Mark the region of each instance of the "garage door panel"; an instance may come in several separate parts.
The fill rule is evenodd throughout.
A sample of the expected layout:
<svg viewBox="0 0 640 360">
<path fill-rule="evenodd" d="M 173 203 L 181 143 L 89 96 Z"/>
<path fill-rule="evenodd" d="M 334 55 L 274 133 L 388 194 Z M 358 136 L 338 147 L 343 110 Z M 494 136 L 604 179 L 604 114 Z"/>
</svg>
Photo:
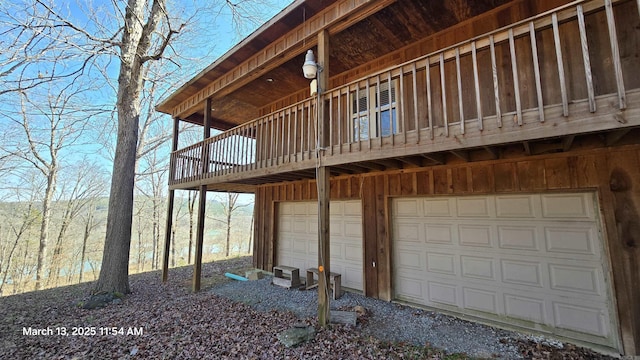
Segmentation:
<svg viewBox="0 0 640 360">
<path fill-rule="evenodd" d="M 421 224 L 416 223 L 412 222 L 402 221 L 404 222 L 397 223 L 395 227 L 396 227 L 397 240 L 404 242 L 408 242 L 421 243 L 422 239 L 420 236 L 420 230 Z"/>
<path fill-rule="evenodd" d="M 425 224 L 425 237 L 424 241 L 428 243 L 445 244 L 454 244 L 454 226 L 446 224 Z"/>
<path fill-rule="evenodd" d="M 544 287 L 542 272 L 542 265 L 538 262 L 525 262 L 521 261 L 501 260 L 502 281 L 505 283 L 538 287 L 540 288 Z"/>
<path fill-rule="evenodd" d="M 457 286 L 433 281 L 429 281 L 428 284 L 428 297 L 431 302 L 446 304 L 447 305 L 458 306 Z"/>
<path fill-rule="evenodd" d="M 361 264 L 363 259 L 362 248 L 362 247 L 355 244 L 345 244 L 345 254 L 344 259 L 348 261 Z"/>
<path fill-rule="evenodd" d="M 527 219 L 535 218 L 539 212 L 539 206 L 530 196 L 518 195 L 512 196 L 496 196 L 496 216 L 499 218 L 529 218 Z"/>
<path fill-rule="evenodd" d="M 362 225 L 360 219 L 356 217 L 353 221 L 350 217 L 349 219 L 345 219 L 344 224 L 344 236 L 352 238 L 354 242 L 362 242 Z"/>
<path fill-rule="evenodd" d="M 461 197 L 456 199 L 457 217 L 478 217 L 487 218 L 492 216 L 495 212 L 493 198 L 483 197 Z"/>
<path fill-rule="evenodd" d="M 497 299 L 497 295 L 495 292 L 478 289 L 477 288 L 463 287 L 463 303 L 465 308 L 481 311 L 494 313 L 498 313 Z"/>
<path fill-rule="evenodd" d="M 550 287 L 555 290 L 566 291 L 570 292 L 583 293 L 600 296 L 602 292 L 599 285 L 602 282 L 598 267 L 593 267 L 571 266 L 555 264 L 549 264 L 551 282 Z"/>
<path fill-rule="evenodd" d="M 317 202 L 281 202 L 279 206 L 277 242 L 277 264 L 298 267 L 303 275 L 306 269 L 318 266 L 318 235 Z M 331 201 L 330 231 L 331 237 L 330 243 L 331 265 L 331 271 L 342 273 L 342 286 L 359 290 L 363 290 L 362 239 L 361 201 Z"/>
<path fill-rule="evenodd" d="M 422 212 L 417 212 L 413 215 L 422 214 L 423 216 L 434 217 L 453 217 L 455 213 L 453 200 L 445 198 L 439 199 L 441 198 L 435 199 L 424 199 L 422 205 L 423 205 Z"/>
<path fill-rule="evenodd" d="M 427 252 L 427 270 L 431 272 L 448 275 L 457 275 L 456 257 L 452 254 L 439 253 Z"/>
<path fill-rule="evenodd" d="M 426 292 L 423 288 L 424 283 L 422 278 L 417 279 L 406 276 L 399 274 L 395 288 L 396 294 L 399 298 L 407 300 L 420 300 L 426 298 L 425 294 Z"/>
<path fill-rule="evenodd" d="M 459 241 L 461 246 L 484 247 L 490 248 L 494 246 L 492 240 L 495 237 L 492 234 L 492 227 L 484 225 L 459 225 L 458 227 Z"/>
<path fill-rule="evenodd" d="M 395 208 L 396 213 L 404 218 L 419 217 L 422 211 L 419 207 L 420 203 L 418 199 L 402 199 L 397 201 Z"/>
<path fill-rule="evenodd" d="M 341 279 L 342 281 L 342 286 L 354 289 L 363 289 L 362 275 L 363 273 L 361 267 L 358 267 L 349 265 L 345 265 L 341 274 L 343 274 Z"/>
<path fill-rule="evenodd" d="M 543 299 L 526 296 L 522 296 L 511 294 L 505 294 L 504 297 L 505 311 L 507 316 L 532 321 L 538 323 L 547 323 L 545 315 L 546 314 L 545 303 Z"/>
<path fill-rule="evenodd" d="M 605 321 L 606 317 L 603 313 L 601 309 L 598 308 L 558 302 L 553 304 L 555 320 L 558 327 L 574 330 L 591 334 L 602 336 L 607 336 L 609 331 Z"/>
<path fill-rule="evenodd" d="M 394 289 L 398 298 L 438 308 L 472 314 L 492 320 L 505 321 L 505 315 L 520 326 L 546 330 L 565 336 L 613 347 L 617 347 L 616 320 L 608 271 L 608 261 L 605 257 L 596 209 L 598 209 L 594 193 L 565 193 L 561 194 L 529 194 L 405 198 L 392 200 L 392 229 Z M 399 212 L 396 207 L 401 201 L 405 210 Z"/>
<path fill-rule="evenodd" d="M 467 278 L 487 280 L 496 280 L 495 271 L 494 259 L 490 258 L 477 257 L 471 256 L 460 256 L 461 262 L 462 276 Z"/>
<path fill-rule="evenodd" d="M 599 256 L 599 252 L 596 250 L 595 241 L 596 235 L 593 227 L 588 226 L 561 226 L 545 227 L 546 251 L 552 252 L 593 255 Z"/>
<path fill-rule="evenodd" d="M 540 249 L 539 237 L 537 227 L 533 226 L 498 226 L 498 243 L 500 249 L 528 250 L 535 251 L 539 251 Z"/>
<path fill-rule="evenodd" d="M 593 204 L 588 194 L 577 194 L 545 195 L 541 195 L 542 207 L 542 216 L 545 218 L 559 219 L 564 218 L 581 219 L 591 219 L 594 217 Z"/>
</svg>

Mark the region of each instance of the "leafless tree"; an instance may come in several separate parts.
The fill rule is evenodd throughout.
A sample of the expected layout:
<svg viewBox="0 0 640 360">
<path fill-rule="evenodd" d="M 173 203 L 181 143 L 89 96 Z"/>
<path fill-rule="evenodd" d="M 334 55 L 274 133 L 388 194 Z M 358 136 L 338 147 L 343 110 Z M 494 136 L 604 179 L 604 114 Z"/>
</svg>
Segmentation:
<svg viewBox="0 0 640 360">
<path fill-rule="evenodd" d="M 61 199 L 56 202 L 63 206 L 59 229 L 53 252 L 48 283 L 57 285 L 60 277 L 61 265 L 63 261 L 63 246 L 65 243 L 73 245 L 74 241 L 68 241 L 67 237 L 67 233 L 72 223 L 80 213 L 86 210 L 86 208 L 100 196 L 106 195 L 106 186 L 102 172 L 97 164 L 90 161 L 86 157 L 72 168 L 73 173 L 68 174 L 61 187 L 60 195 Z"/>
<path fill-rule="evenodd" d="M 230 256 L 231 242 L 232 220 L 233 216 L 239 209 L 244 208 L 251 205 L 251 203 L 239 203 L 238 201 L 240 193 L 227 192 L 222 194 L 215 197 L 219 202 L 221 206 L 224 219 L 222 220 L 215 218 L 212 219 L 224 224 L 225 228 L 225 256 L 228 257 Z"/>
<path fill-rule="evenodd" d="M 80 103 L 86 102 L 82 94 L 87 90 L 74 87 L 83 85 L 77 83 L 61 88 L 57 88 L 52 84 L 48 84 L 49 92 L 44 96 L 24 92 L 20 92 L 20 109 L 3 108 L 3 114 L 8 119 L 16 137 L 10 141 L 0 145 L 2 151 L 11 154 L 37 170 L 46 181 L 46 186 L 41 201 L 41 217 L 37 267 L 36 272 L 36 289 L 40 289 L 43 285 L 43 278 L 46 273 L 48 243 L 53 202 L 57 187 L 61 164 L 59 155 L 69 147 L 78 146 L 87 127 L 89 117 L 104 110 L 84 106 L 80 107 Z"/>
</svg>

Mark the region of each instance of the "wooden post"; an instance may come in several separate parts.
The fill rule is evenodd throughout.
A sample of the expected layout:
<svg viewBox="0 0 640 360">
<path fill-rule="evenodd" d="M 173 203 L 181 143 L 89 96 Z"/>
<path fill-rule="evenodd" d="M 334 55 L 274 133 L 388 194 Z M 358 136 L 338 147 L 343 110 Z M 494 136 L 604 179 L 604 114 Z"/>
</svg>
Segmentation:
<svg viewBox="0 0 640 360">
<path fill-rule="evenodd" d="M 165 235 L 165 242 L 163 263 L 162 276 L 162 282 L 166 282 L 168 278 L 169 258 L 173 220 L 173 213 L 175 190 L 169 190 L 168 199 L 167 213 Z M 173 132 L 172 152 L 177 151 L 179 130 L 179 119 L 174 117 Z M 174 170 L 175 164 L 170 164 L 170 174 L 172 174 Z"/>
<path fill-rule="evenodd" d="M 328 105 L 324 100 L 323 93 L 328 88 L 329 70 L 329 33 L 325 30 L 318 33 L 318 63 L 322 71 L 319 71 L 317 76 L 319 90 L 317 107 L 318 111 L 318 144 L 321 149 L 317 155 L 320 157 L 318 170 L 316 174 L 317 178 L 318 196 L 318 263 L 319 275 L 318 298 L 318 320 L 321 326 L 326 326 L 330 321 L 330 299 L 329 294 L 330 252 L 330 172 L 328 167 L 321 164 L 325 153 L 325 149 L 328 145 L 329 126 Z"/>
<path fill-rule="evenodd" d="M 201 287 L 202 254 L 205 221 L 206 199 L 207 185 L 200 185 L 199 190 L 199 201 L 197 227 L 196 238 L 196 246 L 193 279 L 193 292 L 198 292 Z M 210 135 L 211 111 L 211 99 L 207 98 L 205 102 L 203 130 L 203 140 L 206 140 Z M 207 147 L 203 144 L 201 155 L 201 171 L 203 175 L 206 172 L 208 160 L 208 151 L 206 151 Z"/>
</svg>

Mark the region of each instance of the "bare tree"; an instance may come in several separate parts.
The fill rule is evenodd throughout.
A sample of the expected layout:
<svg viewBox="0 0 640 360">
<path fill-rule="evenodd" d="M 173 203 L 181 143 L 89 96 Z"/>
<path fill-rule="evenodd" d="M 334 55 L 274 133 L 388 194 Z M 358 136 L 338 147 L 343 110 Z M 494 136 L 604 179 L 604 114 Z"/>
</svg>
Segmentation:
<svg viewBox="0 0 640 360">
<path fill-rule="evenodd" d="M 238 201 L 240 193 L 237 193 L 228 192 L 223 195 L 216 197 L 220 203 L 224 217 L 224 220 L 214 218 L 212 219 L 224 224 L 225 228 L 225 256 L 230 257 L 231 241 L 232 219 L 234 214 L 240 209 L 251 205 L 251 203 L 239 203 Z"/>
<path fill-rule="evenodd" d="M 60 192 L 62 199 L 57 202 L 64 206 L 60 225 L 56 242 L 54 247 L 50 270 L 50 274 L 48 280 L 49 284 L 53 283 L 57 286 L 60 275 L 63 252 L 63 244 L 68 243 L 73 244 L 73 241 L 66 241 L 69 228 L 80 212 L 85 210 L 90 203 L 95 202 L 96 198 L 106 193 L 106 187 L 99 166 L 91 162 L 85 157 L 79 164 L 72 169 L 75 174 L 70 174 L 66 177 L 67 181 L 62 184 L 62 188 Z M 71 190 L 67 191 L 67 186 L 71 186 Z"/>
<path fill-rule="evenodd" d="M 103 110 L 87 107 L 79 108 L 79 102 L 84 103 L 83 94 L 86 90 L 69 85 L 63 88 L 49 86 L 49 92 L 44 96 L 20 92 L 20 108 L 13 110 L 5 108 L 3 113 L 10 121 L 17 135 L 13 140 L 0 145 L 4 152 L 9 153 L 36 169 L 46 181 L 45 190 L 41 200 L 41 215 L 38 256 L 36 272 L 36 289 L 40 289 L 43 285 L 43 278 L 46 273 L 47 257 L 52 206 L 57 186 L 60 169 L 60 154 L 69 147 L 78 146 L 82 137 L 85 132 L 88 118 Z M 77 82 L 76 86 L 83 86 Z"/>
</svg>

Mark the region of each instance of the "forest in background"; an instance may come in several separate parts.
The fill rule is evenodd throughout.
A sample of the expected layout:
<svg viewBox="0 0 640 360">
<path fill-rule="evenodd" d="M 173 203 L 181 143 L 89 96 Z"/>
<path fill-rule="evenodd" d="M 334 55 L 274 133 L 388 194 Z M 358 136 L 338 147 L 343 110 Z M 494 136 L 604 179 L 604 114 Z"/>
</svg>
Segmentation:
<svg viewBox="0 0 640 360">
<path fill-rule="evenodd" d="M 86 198 L 54 202 L 50 229 L 53 246 L 46 260 L 48 264 L 43 289 L 94 280 L 98 277 L 104 242 L 108 198 L 104 197 Z M 4 202 L 0 203 L 0 289 L 3 296 L 34 290 L 40 229 L 42 218 L 40 202 L 27 200 L 19 202 Z M 234 201 L 237 194 L 216 193 L 207 204 L 203 261 L 211 261 L 235 256 L 251 254 L 252 250 L 253 203 Z M 161 268 L 164 243 L 166 216 L 166 198 L 155 199 L 140 194 L 135 200 L 130 266 L 130 273 L 137 273 Z M 169 257 L 170 268 L 194 263 L 195 226 L 197 219 L 197 197 L 187 191 L 180 191 L 175 203 L 171 250 Z M 227 230 L 229 230 L 229 247 L 227 255 Z"/>
</svg>

